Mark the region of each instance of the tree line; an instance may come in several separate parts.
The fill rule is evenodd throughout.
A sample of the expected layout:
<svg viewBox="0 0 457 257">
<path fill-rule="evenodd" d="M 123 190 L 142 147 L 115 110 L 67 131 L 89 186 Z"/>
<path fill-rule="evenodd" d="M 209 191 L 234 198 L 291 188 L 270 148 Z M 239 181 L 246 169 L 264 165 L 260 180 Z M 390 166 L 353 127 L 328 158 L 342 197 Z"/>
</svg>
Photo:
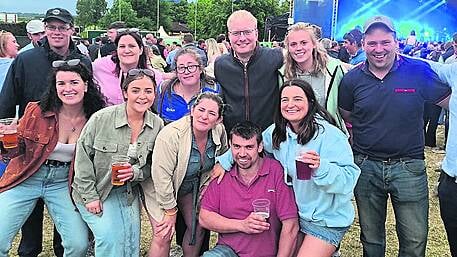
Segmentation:
<svg viewBox="0 0 457 257">
<path fill-rule="evenodd" d="M 250 11 L 258 20 L 258 28 L 261 38 L 263 38 L 264 24 L 267 17 L 279 15 L 289 11 L 289 0 L 193 0 L 191 3 L 186 0 L 175 1 L 159 0 L 115 0 L 111 8 L 107 8 L 107 4 L 106 0 L 78 0 L 76 7 L 77 16 L 75 23 L 85 29 L 106 29 L 108 25 L 112 22 L 121 20 L 126 23 L 128 27 L 133 27 L 145 30 L 156 30 L 159 26 L 163 26 L 166 31 L 170 30 L 173 22 L 185 23 L 190 30 L 197 34 L 197 38 L 204 38 L 215 37 L 219 34 L 227 32 L 226 21 L 232 10 L 237 10 L 244 9 Z M 159 6 L 159 24 L 157 24 L 157 3 Z"/>
</svg>

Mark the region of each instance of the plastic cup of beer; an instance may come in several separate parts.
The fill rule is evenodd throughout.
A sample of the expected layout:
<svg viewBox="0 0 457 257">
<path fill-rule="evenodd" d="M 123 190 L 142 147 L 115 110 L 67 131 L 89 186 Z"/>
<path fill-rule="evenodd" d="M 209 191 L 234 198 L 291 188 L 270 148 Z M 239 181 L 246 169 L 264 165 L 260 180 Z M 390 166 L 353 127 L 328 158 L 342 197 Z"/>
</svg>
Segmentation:
<svg viewBox="0 0 457 257">
<path fill-rule="evenodd" d="M 312 175 L 312 170 L 309 166 L 309 163 L 305 163 L 301 158 L 301 155 L 307 151 L 306 148 L 302 148 L 297 151 L 296 156 L 295 162 L 296 166 L 296 176 L 298 180 L 310 180 Z"/>
<path fill-rule="evenodd" d="M 114 155 L 116 156 L 112 156 L 112 160 L 111 165 L 112 172 L 111 181 L 112 185 L 119 186 L 124 185 L 124 182 L 122 181 L 118 178 L 119 172 L 119 170 L 126 169 L 130 167 L 131 166 L 129 162 L 130 157 L 123 155 Z"/>
<path fill-rule="evenodd" d="M 17 125 L 17 119 L 13 118 L 6 118 L 4 119 L 0 119 L 0 124 L 1 128 L 0 131 L 0 140 L 1 140 L 3 144 L 3 148 L 8 149 L 16 148 L 18 146 Z"/>
<path fill-rule="evenodd" d="M 252 203 L 254 211 L 253 212 L 257 215 L 261 216 L 265 218 L 265 220 L 269 218 L 270 212 L 270 201 L 267 199 L 255 199 Z"/>
</svg>

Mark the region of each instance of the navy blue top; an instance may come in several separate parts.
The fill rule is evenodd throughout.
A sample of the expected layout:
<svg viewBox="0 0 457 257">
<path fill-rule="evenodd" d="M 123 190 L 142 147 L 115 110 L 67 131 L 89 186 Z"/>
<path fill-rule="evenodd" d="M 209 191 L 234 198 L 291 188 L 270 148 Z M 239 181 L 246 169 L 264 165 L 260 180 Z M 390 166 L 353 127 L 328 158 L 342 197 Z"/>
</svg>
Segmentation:
<svg viewBox="0 0 457 257">
<path fill-rule="evenodd" d="M 192 97 L 192 99 L 188 102 L 181 96 L 176 93 L 173 88 L 175 83 L 179 81 L 173 80 L 171 81 L 164 81 L 160 87 L 158 87 L 157 100 L 157 109 L 159 116 L 163 119 L 166 124 L 179 119 L 189 113 L 194 102 L 197 96 Z M 205 92 L 212 92 L 218 94 L 220 93 L 220 86 L 215 83 L 214 85 L 204 84 L 201 88 L 200 93 Z M 166 87 L 165 92 L 162 92 L 162 86 Z M 166 86 L 166 83 L 173 83 L 170 85 Z"/>
<path fill-rule="evenodd" d="M 339 107 L 350 112 L 353 129 L 353 148 L 355 152 L 378 158 L 392 158 L 409 157 L 419 159 L 424 159 L 424 147 L 423 114 L 425 102 L 438 103 L 450 94 L 450 88 L 439 80 L 438 76 L 424 62 L 399 55 L 392 68 L 383 79 L 376 78 L 368 69 L 368 61 L 360 64 L 346 74 L 340 83 L 339 96 Z"/>
</svg>

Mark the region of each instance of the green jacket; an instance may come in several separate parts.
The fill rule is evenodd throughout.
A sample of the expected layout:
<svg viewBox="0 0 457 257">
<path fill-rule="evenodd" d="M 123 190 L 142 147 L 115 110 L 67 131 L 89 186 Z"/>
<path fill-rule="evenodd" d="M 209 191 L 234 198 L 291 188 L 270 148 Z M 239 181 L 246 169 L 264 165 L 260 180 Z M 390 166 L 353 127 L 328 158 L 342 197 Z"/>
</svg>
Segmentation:
<svg viewBox="0 0 457 257">
<path fill-rule="evenodd" d="M 72 186 L 73 190 L 72 195 L 75 202 L 85 204 L 98 200 L 104 201 L 108 196 L 112 188 L 111 179 L 111 157 L 114 155 L 126 155 L 129 147 L 130 142 L 131 130 L 128 124 L 126 112 L 126 103 L 108 107 L 97 112 L 89 119 L 82 131 L 76 147 L 75 162 L 75 176 Z M 131 181 L 127 183 L 127 188 L 130 204 L 138 194 L 138 182 L 147 179 L 151 176 L 151 156 L 157 134 L 163 128 L 163 122 L 157 115 L 147 110 L 145 114 L 143 128 L 137 140 L 137 153 L 138 159 L 132 165 L 134 176 Z"/>
<path fill-rule="evenodd" d="M 192 141 L 192 129 L 190 116 L 187 115 L 180 119 L 167 125 L 160 132 L 157 138 L 152 157 L 152 179 L 148 179 L 141 183 L 144 192 L 146 209 L 151 216 L 157 221 L 162 221 L 165 209 L 171 209 L 177 206 L 177 194 L 185 176 L 191 151 Z M 223 124 L 218 124 L 215 128 L 211 130 L 213 143 L 216 145 L 216 156 L 223 154 L 228 149 L 227 136 Z M 210 176 L 209 172 L 201 174 L 200 183 L 200 188 L 209 183 Z"/>
</svg>

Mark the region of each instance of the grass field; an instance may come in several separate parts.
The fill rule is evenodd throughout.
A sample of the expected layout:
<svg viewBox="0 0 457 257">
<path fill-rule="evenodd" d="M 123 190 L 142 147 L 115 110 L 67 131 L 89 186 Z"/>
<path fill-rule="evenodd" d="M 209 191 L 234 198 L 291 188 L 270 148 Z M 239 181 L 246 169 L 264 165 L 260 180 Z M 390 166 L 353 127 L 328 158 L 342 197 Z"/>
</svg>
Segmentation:
<svg viewBox="0 0 457 257">
<path fill-rule="evenodd" d="M 446 236 L 439 212 L 439 206 L 438 199 L 434 194 L 434 188 L 437 182 L 439 175 L 435 170 L 439 168 L 444 155 L 434 153 L 428 149 L 426 151 L 427 171 L 429 179 L 429 186 L 430 190 L 429 229 L 426 257 L 450 257 L 449 248 Z M 362 248 L 359 239 L 360 229 L 357 218 L 350 230 L 346 235 L 342 243 L 341 250 L 342 256 L 347 257 L 353 257 L 362 256 Z M 395 222 L 393 212 L 389 202 L 389 207 L 388 216 L 386 224 L 387 238 L 387 251 L 386 256 L 391 257 L 397 256 L 398 248 L 398 242 L 395 230 Z M 43 257 L 54 256 L 52 250 L 52 222 L 46 214 L 45 222 L 43 252 L 40 256 Z M 143 215 L 141 243 L 141 252 L 143 257 L 146 254 L 150 241 L 152 231 L 147 218 Z M 10 256 L 16 256 L 19 236 L 15 239 L 13 247 L 10 252 Z M 443 136 L 443 130 L 440 125 L 438 132 L 438 144 L 442 146 Z M 171 256 L 178 256 L 176 247 L 174 247 Z M 212 235 L 212 242 L 215 243 L 216 239 L 216 235 Z"/>
</svg>

